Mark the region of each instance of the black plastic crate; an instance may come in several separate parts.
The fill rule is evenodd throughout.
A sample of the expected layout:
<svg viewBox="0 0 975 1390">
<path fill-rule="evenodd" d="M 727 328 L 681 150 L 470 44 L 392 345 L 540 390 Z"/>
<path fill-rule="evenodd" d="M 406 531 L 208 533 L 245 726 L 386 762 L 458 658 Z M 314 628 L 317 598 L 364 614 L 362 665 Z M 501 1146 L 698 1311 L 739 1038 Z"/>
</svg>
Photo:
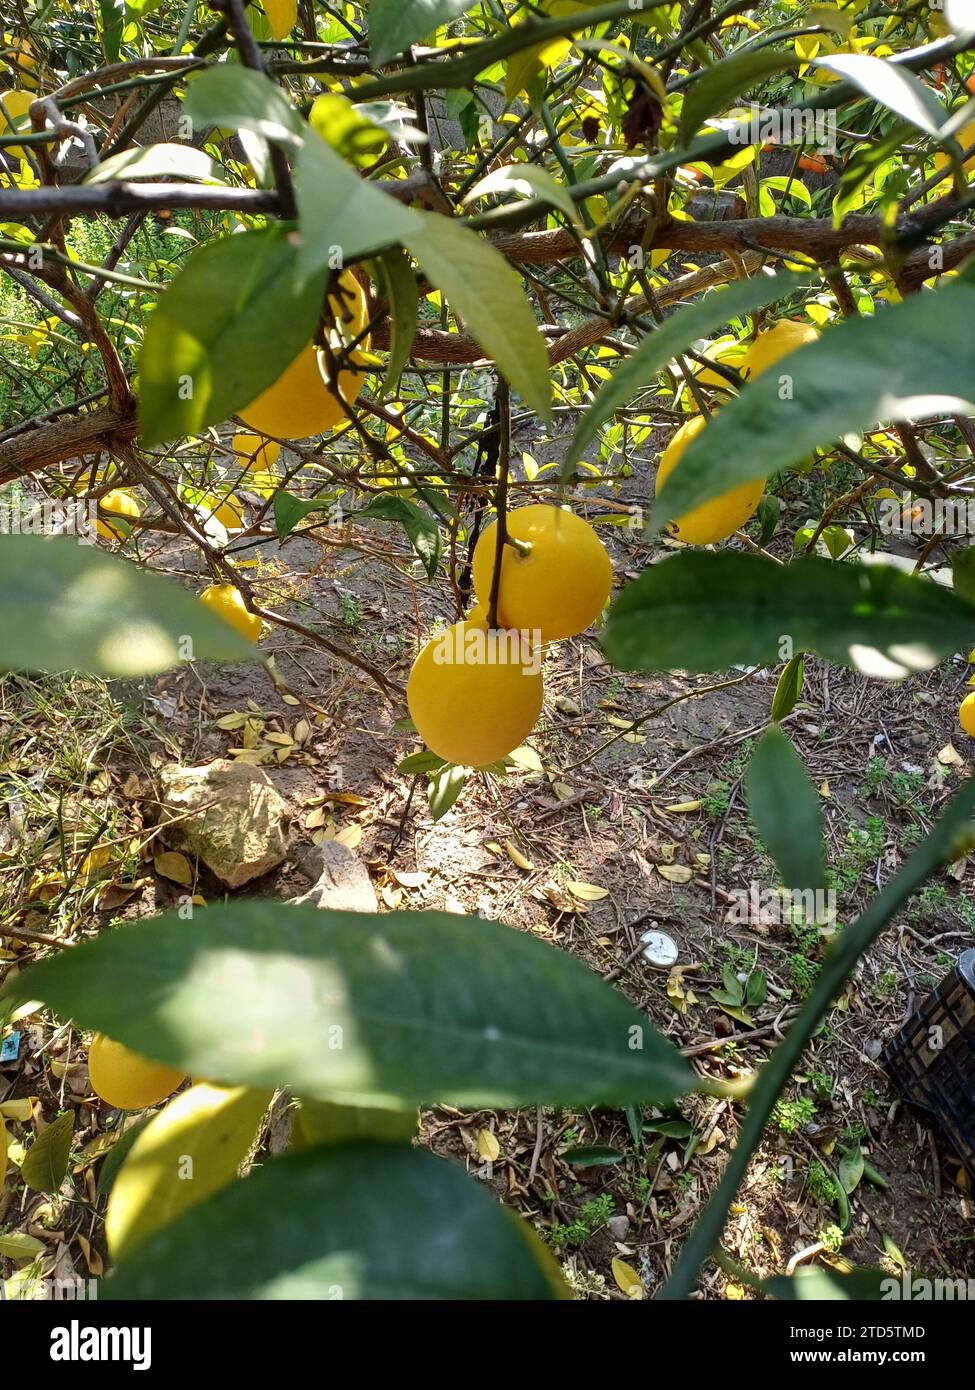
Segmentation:
<svg viewBox="0 0 975 1390">
<path fill-rule="evenodd" d="M 975 949 L 968 950 L 886 1046 L 881 1061 L 903 1099 L 931 1114 L 950 1140 L 964 1165 L 975 1175 Z"/>
</svg>

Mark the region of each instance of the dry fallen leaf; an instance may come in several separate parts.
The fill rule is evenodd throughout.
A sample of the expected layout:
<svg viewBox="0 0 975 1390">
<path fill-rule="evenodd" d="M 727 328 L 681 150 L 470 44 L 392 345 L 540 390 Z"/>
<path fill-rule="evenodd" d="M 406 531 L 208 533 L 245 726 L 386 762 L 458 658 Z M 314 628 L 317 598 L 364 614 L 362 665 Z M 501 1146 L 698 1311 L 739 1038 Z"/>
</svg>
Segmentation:
<svg viewBox="0 0 975 1390">
<path fill-rule="evenodd" d="M 644 1292 L 643 1286 L 639 1276 L 633 1267 L 621 1259 L 614 1258 L 611 1265 L 613 1276 L 618 1288 L 631 1299 L 639 1300 L 643 1298 Z"/>
<path fill-rule="evenodd" d="M 387 871 L 396 882 L 403 887 L 410 888 L 418 888 L 426 884 L 429 879 L 429 874 L 425 871 L 402 871 L 390 868 Z"/>
<path fill-rule="evenodd" d="M 139 776 L 133 772 L 128 775 L 123 785 L 122 794 L 126 799 L 138 799 L 144 795 L 144 790 Z"/>
<path fill-rule="evenodd" d="M 157 854 L 154 858 L 154 868 L 159 875 L 184 886 L 192 886 L 194 875 L 193 867 L 187 857 L 181 853 L 173 851 L 167 851 Z"/>
<path fill-rule="evenodd" d="M 500 1155 L 500 1144 L 495 1134 L 487 1129 L 481 1129 L 478 1133 L 478 1153 L 482 1158 L 492 1162 L 498 1159 Z"/>
<path fill-rule="evenodd" d="M 334 835 L 334 839 L 350 849 L 356 849 L 362 840 L 364 832 L 362 826 L 357 824 L 354 824 L 344 827 Z"/>
<path fill-rule="evenodd" d="M 600 886 L 588 883 L 575 881 L 570 881 L 565 884 L 568 891 L 574 898 L 584 902 L 594 902 L 599 901 L 609 896 L 609 890 Z"/>
<path fill-rule="evenodd" d="M 535 866 L 518 848 L 512 839 L 506 839 L 503 844 L 503 848 L 511 862 L 521 869 L 527 871 L 533 870 Z"/>
<path fill-rule="evenodd" d="M 693 872 L 688 866 L 677 864 L 669 864 L 663 863 L 656 866 L 659 874 L 665 879 L 673 883 L 681 884 L 690 881 L 693 876 Z"/>
<path fill-rule="evenodd" d="M 221 730 L 230 731 L 239 729 L 245 726 L 249 720 L 249 715 L 245 713 L 233 713 L 220 717 L 216 722 L 216 727 Z"/>
<path fill-rule="evenodd" d="M 946 766 L 960 766 L 964 764 L 964 760 L 955 748 L 952 743 L 948 742 L 937 754 L 938 762 Z"/>
</svg>

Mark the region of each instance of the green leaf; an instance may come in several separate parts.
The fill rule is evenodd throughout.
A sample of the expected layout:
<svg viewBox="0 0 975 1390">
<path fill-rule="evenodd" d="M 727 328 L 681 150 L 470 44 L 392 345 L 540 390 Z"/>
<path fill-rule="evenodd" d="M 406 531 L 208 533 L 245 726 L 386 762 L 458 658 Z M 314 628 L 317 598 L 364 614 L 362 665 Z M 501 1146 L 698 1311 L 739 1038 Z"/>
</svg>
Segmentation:
<svg viewBox="0 0 975 1390">
<path fill-rule="evenodd" d="M 507 927 L 444 913 L 339 914 L 273 901 L 241 900 L 197 912 L 190 931 L 177 912 L 128 925 L 41 962 L 5 984 L 0 1000 L 40 1000 L 66 1017 L 189 1074 L 258 1087 L 285 1086 L 302 1096 L 394 1109 L 435 1100 L 460 1106 L 667 1102 L 694 1084 L 690 1065 L 624 999 L 570 955 Z"/>
<path fill-rule="evenodd" d="M 153 1118 L 153 1111 L 142 1116 L 122 1131 L 102 1161 L 97 1183 L 97 1194 L 104 1196 L 110 1192 L 119 1171 L 126 1157 L 139 1135 Z"/>
<path fill-rule="evenodd" d="M 528 1231 L 492 1194 L 453 1164 L 422 1150 L 382 1144 L 351 1144 L 304 1151 L 270 1161 L 183 1216 L 143 1245 L 99 1292 L 107 1299 L 275 1300 L 496 1299 L 552 1299 L 563 1295 L 547 1267 L 536 1257 Z"/>
<path fill-rule="evenodd" d="M 835 72 L 865 94 L 927 134 L 937 137 L 949 114 L 931 89 L 925 86 L 918 77 L 904 66 L 865 54 L 842 54 L 835 56 L 811 59 L 813 66 Z"/>
<path fill-rule="evenodd" d="M 110 64 L 115 63 L 119 60 L 121 44 L 125 23 L 125 7 L 124 0 L 98 0 L 99 8 L 101 41 L 106 60 Z"/>
<path fill-rule="evenodd" d="M 66 1173 L 71 1150 L 74 1127 L 74 1110 L 68 1110 L 38 1134 L 21 1165 L 21 1177 L 27 1186 L 38 1191 L 53 1194 L 58 1193 Z"/>
<path fill-rule="evenodd" d="M 833 204 L 834 225 L 838 226 L 848 212 L 862 206 L 866 195 L 865 186 L 881 166 L 898 153 L 901 147 L 912 135 L 912 125 L 908 122 L 897 121 L 888 132 L 878 135 L 875 142 L 856 151 L 841 171 Z"/>
<path fill-rule="evenodd" d="M 591 1146 L 577 1146 L 561 1151 L 559 1158 L 577 1168 L 587 1167 L 614 1165 L 624 1161 L 626 1156 L 622 1151 L 610 1146 L 595 1145 Z"/>
<path fill-rule="evenodd" d="M 653 520 L 657 528 L 708 500 L 747 481 L 765 477 L 806 457 L 815 447 L 831 444 L 850 432 L 945 411 L 966 413 L 975 401 L 975 336 L 970 329 L 975 316 L 975 286 L 956 280 L 937 291 L 912 296 L 869 317 L 854 317 L 828 327 L 818 341 L 787 355 L 716 412 L 688 448 L 656 497 Z M 789 389 L 785 396 L 779 379 L 784 375 Z"/>
<path fill-rule="evenodd" d="M 682 1119 L 667 1120 L 663 1119 L 646 1121 L 643 1126 L 643 1133 L 652 1133 L 671 1138 L 681 1139 L 690 1137 L 693 1132 L 693 1126 L 689 1121 Z"/>
<path fill-rule="evenodd" d="M 970 646 L 975 638 L 975 607 L 943 586 L 884 564 L 835 563 L 818 556 L 804 556 L 784 566 L 754 554 L 687 551 L 650 567 L 621 593 L 611 608 L 601 642 L 612 663 L 629 670 L 722 671 L 734 663 L 772 665 L 778 662 L 781 638 L 786 633 L 795 647 L 874 676 L 897 680 L 912 672 L 930 669 L 944 657 Z"/>
<path fill-rule="evenodd" d="M 840 1183 L 847 1194 L 852 1194 L 859 1184 L 864 1174 L 864 1159 L 859 1143 L 843 1154 L 837 1168 Z"/>
<path fill-rule="evenodd" d="M 464 198 L 465 205 L 481 197 L 508 192 L 539 199 L 564 212 L 571 222 L 578 223 L 578 211 L 569 191 L 541 166 L 519 163 L 494 170 L 479 181 Z"/>
<path fill-rule="evenodd" d="M 10 535 L 0 538 L 0 664 L 9 669 L 42 672 L 80 671 L 110 678 L 157 674 L 188 658 L 215 660 L 255 659 L 255 649 L 179 584 L 137 568 L 133 563 L 68 539 Z"/>
<path fill-rule="evenodd" d="M 568 476 L 600 429 L 620 407 L 628 403 L 636 393 L 651 384 L 666 365 L 690 344 L 740 315 L 762 307 L 798 288 L 805 278 L 788 272 L 770 276 L 758 275 L 750 279 L 741 280 L 705 296 L 701 301 L 677 311 L 643 338 L 634 350 L 599 389 L 591 405 L 577 425 L 561 470 L 562 478 Z"/>
<path fill-rule="evenodd" d="M 747 800 L 752 821 L 774 860 L 781 882 L 786 888 L 802 891 L 823 889 L 826 882 L 822 816 L 818 796 L 789 738 L 777 726 L 769 729 L 759 742 L 752 756 L 745 783 Z M 760 1003 L 745 993 L 748 1004 Z"/>
<path fill-rule="evenodd" d="M 213 126 L 247 130 L 275 142 L 293 144 L 300 140 L 306 128 L 297 110 L 278 87 L 267 76 L 235 63 L 222 63 L 188 79 L 183 110 L 198 132 Z"/>
<path fill-rule="evenodd" d="M 899 1282 L 881 1269 L 861 1268 L 845 1274 L 823 1265 L 801 1267 L 792 1276 L 775 1276 L 761 1282 L 759 1286 L 764 1292 L 781 1300 L 794 1301 L 824 1301 L 829 1300 L 878 1301 L 886 1297 L 890 1286 L 899 1286 Z"/>
<path fill-rule="evenodd" d="M 416 1137 L 419 1119 L 416 1109 L 401 1111 L 339 1105 L 324 1101 L 302 1100 L 295 1111 L 291 1134 L 291 1148 L 298 1149 L 349 1142 L 392 1143 L 409 1143 Z"/>
<path fill-rule="evenodd" d="M 765 493 L 760 500 L 757 511 L 757 517 L 759 525 L 759 533 L 756 541 L 760 547 L 765 547 L 774 534 L 777 527 L 781 513 L 781 500 L 777 495 Z"/>
<path fill-rule="evenodd" d="M 422 563 L 428 578 L 432 579 L 436 573 L 442 550 L 442 544 L 439 528 L 434 519 L 415 504 L 397 496 L 375 495 L 365 507 L 351 514 L 357 517 L 398 522 L 403 526 L 415 551 Z"/>
<path fill-rule="evenodd" d="M 710 117 L 722 111 L 740 94 L 772 75 L 798 66 L 801 60 L 795 51 L 759 50 L 732 55 L 708 68 L 700 78 L 689 87 L 683 103 L 678 140 L 685 146 Z"/>
<path fill-rule="evenodd" d="M 197 433 L 247 406 L 280 376 L 313 336 L 320 314 L 325 277 L 322 271 L 319 284 L 299 287 L 295 272 L 298 253 L 281 227 L 226 236 L 196 249 L 183 271 L 161 296 L 149 323 L 139 361 L 140 395 L 139 414 L 143 445 L 151 446 L 175 437 Z"/>
<path fill-rule="evenodd" d="M 767 996 L 767 977 L 763 971 L 755 969 L 749 973 L 745 989 L 745 1004 L 750 1008 L 757 1008 L 764 1002 Z"/>
<path fill-rule="evenodd" d="M 370 58 L 373 66 L 381 66 L 416 42 L 432 37 L 436 29 L 461 16 L 474 6 L 477 0 L 371 0 L 369 7 L 369 24 Z"/>
<path fill-rule="evenodd" d="M 408 775 L 415 775 L 438 770 L 447 766 L 446 761 L 428 750 L 423 750 L 416 753 L 409 755 L 397 764 L 397 772 Z"/>
<path fill-rule="evenodd" d="M 434 821 L 438 821 L 443 818 L 455 803 L 464 787 L 467 775 L 466 771 L 463 767 L 452 764 L 447 764 L 430 778 L 428 789 L 428 802 Z"/>
<path fill-rule="evenodd" d="M 781 721 L 794 709 L 801 695 L 804 677 L 804 652 L 797 652 L 785 665 L 780 675 L 772 701 L 771 716 L 774 721 Z"/>
<path fill-rule="evenodd" d="M 278 540 L 284 540 L 302 520 L 313 511 L 327 509 L 333 506 L 334 498 L 308 500 L 294 496 L 282 490 L 277 490 L 273 498 L 273 512 Z"/>
<path fill-rule="evenodd" d="M 548 421 L 551 416 L 551 389 L 547 350 L 519 278 L 501 254 L 482 236 L 439 214 L 415 213 L 423 221 L 419 230 L 403 238 L 405 244 L 428 278 L 443 293 L 455 314 L 462 318 L 468 329 L 531 409 Z"/>
<path fill-rule="evenodd" d="M 377 258 L 376 264 L 389 310 L 391 329 L 388 366 L 382 390 L 384 396 L 394 390 L 410 358 L 418 322 L 418 289 L 416 277 L 409 258 L 400 247 L 390 247 Z"/>
<path fill-rule="evenodd" d="M 319 271 L 344 265 L 354 258 L 370 255 L 407 238 L 421 228 L 421 214 L 410 209 L 363 178 L 313 131 L 307 131 L 298 155 L 295 172 L 301 241 L 297 272 L 303 282 Z"/>
<path fill-rule="evenodd" d="M 89 185 L 120 179 L 128 180 L 154 177 L 177 178 L 200 182 L 221 183 L 213 160 L 203 151 L 187 145 L 161 143 L 154 145 L 126 150 L 103 161 L 86 175 L 83 182 Z"/>
</svg>

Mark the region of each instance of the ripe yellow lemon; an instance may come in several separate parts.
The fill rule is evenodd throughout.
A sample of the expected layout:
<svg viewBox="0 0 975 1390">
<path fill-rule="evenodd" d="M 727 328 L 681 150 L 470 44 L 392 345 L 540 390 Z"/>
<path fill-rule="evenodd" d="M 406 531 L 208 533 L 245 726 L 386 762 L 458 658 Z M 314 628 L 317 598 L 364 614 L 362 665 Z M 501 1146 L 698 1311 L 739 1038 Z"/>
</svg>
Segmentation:
<svg viewBox="0 0 975 1390">
<path fill-rule="evenodd" d="M 250 642 L 255 643 L 259 640 L 262 628 L 262 619 L 247 609 L 240 591 L 234 586 L 228 583 L 215 583 L 206 587 L 199 595 L 199 602 L 225 621 Z"/>
<path fill-rule="evenodd" d="M 142 512 L 141 505 L 131 492 L 123 489 L 113 489 L 100 498 L 98 504 L 100 512 L 104 512 L 124 518 L 138 519 Z M 108 540 L 124 540 L 125 533 L 122 527 L 115 527 L 111 523 L 99 519 L 96 523 L 97 534 Z"/>
<path fill-rule="evenodd" d="M 271 471 L 280 453 L 280 445 L 257 434 L 238 431 L 232 441 L 232 448 L 240 468 L 250 472 Z"/>
<path fill-rule="evenodd" d="M 811 324 L 784 319 L 759 334 L 744 356 L 744 368 L 749 378 L 753 379 L 791 352 L 818 339 L 819 334 Z"/>
<path fill-rule="evenodd" d="M 114 1108 L 125 1110 L 136 1110 L 156 1105 L 172 1093 L 186 1077 L 177 1070 L 146 1058 L 99 1033 L 94 1036 L 89 1052 L 89 1077 L 92 1088 L 99 1097 Z"/>
<path fill-rule="evenodd" d="M 303 349 L 279 378 L 239 414 L 253 431 L 280 438 L 297 439 L 327 432 L 346 419 L 339 397 L 349 405 L 357 398 L 365 372 L 345 371 L 339 373 L 338 394 L 328 380 L 325 356 L 312 341 Z M 357 279 L 347 270 L 339 278 L 338 294 L 330 296 L 330 305 L 341 330 L 332 334 L 332 351 L 341 352 L 343 334 L 349 340 L 356 338 L 366 324 L 367 308 L 365 294 Z M 365 339 L 360 346 L 369 347 Z"/>
<path fill-rule="evenodd" d="M 746 349 L 740 345 L 733 345 L 725 343 L 705 348 L 702 355 L 710 359 L 740 372 L 745 365 Z M 722 387 L 727 390 L 733 389 L 733 384 L 716 371 L 691 361 L 691 368 L 697 381 L 703 385 L 711 387 Z"/>
<path fill-rule="evenodd" d="M 22 125 L 29 127 L 29 121 L 26 120 L 29 108 L 35 98 L 30 93 L 15 90 L 0 92 L 0 129 L 16 128 Z"/>
<path fill-rule="evenodd" d="M 2 57 L 9 63 L 16 64 L 23 87 L 36 92 L 38 84 L 34 74 L 37 64 L 37 60 L 31 44 L 26 38 L 19 38 L 7 32 L 3 36 Z"/>
<path fill-rule="evenodd" d="M 534 727 L 542 708 L 543 690 L 539 652 L 521 633 L 498 630 L 492 632 L 475 624 L 460 621 L 429 641 L 416 658 L 408 680 L 407 697 L 410 714 L 421 738 L 434 753 L 452 763 L 478 768 L 499 761 L 522 743 Z"/>
<path fill-rule="evenodd" d="M 671 532 L 687 544 L 699 545 L 715 543 L 728 537 L 743 526 L 754 513 L 764 490 L 764 479 L 758 479 L 740 485 L 715 497 L 670 522 Z M 658 493 L 669 475 L 678 464 L 690 442 L 701 433 L 707 422 L 707 417 L 699 415 L 692 418 L 679 428 L 661 455 L 658 466 L 655 488 Z"/>
<path fill-rule="evenodd" d="M 964 698 L 959 709 L 959 721 L 964 731 L 971 736 L 975 738 L 975 690 Z"/>
<path fill-rule="evenodd" d="M 207 513 L 212 516 L 227 530 L 243 529 L 244 524 L 243 507 L 239 500 L 232 494 L 208 493 L 198 505 Z"/>
<path fill-rule="evenodd" d="M 596 620 L 607 600 L 612 586 L 612 567 L 607 551 L 592 527 L 577 515 L 548 504 L 534 504 L 512 511 L 507 518 L 508 535 L 532 546 L 526 554 L 507 544 L 503 554 L 497 618 L 502 627 L 537 633 L 542 643 L 575 636 Z M 497 523 L 493 523 L 481 536 L 475 548 L 472 565 L 473 588 L 480 604 L 488 610 L 495 562 Z"/>
</svg>

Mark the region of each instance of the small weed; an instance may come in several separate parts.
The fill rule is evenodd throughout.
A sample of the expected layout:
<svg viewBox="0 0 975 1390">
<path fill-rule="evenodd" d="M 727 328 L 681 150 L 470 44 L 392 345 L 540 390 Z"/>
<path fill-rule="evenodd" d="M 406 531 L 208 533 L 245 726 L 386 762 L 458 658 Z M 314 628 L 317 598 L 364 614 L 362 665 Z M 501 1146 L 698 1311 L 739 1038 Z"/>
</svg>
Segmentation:
<svg viewBox="0 0 975 1390">
<path fill-rule="evenodd" d="M 814 1101 L 807 1097 L 798 1097 L 792 1100 L 781 1099 L 777 1101 L 773 1113 L 773 1118 L 782 1133 L 791 1134 L 805 1128 L 816 1116 L 816 1107 Z"/>
</svg>

